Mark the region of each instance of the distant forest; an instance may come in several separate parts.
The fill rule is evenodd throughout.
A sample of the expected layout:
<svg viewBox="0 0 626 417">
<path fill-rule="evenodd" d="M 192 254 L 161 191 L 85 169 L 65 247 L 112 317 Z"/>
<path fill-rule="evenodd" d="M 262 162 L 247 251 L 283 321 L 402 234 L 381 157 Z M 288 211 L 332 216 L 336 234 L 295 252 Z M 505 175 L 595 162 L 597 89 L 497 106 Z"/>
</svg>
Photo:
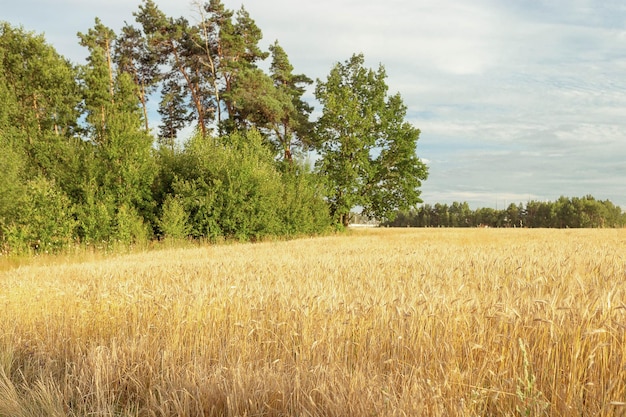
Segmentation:
<svg viewBox="0 0 626 417">
<path fill-rule="evenodd" d="M 472 211 L 467 202 L 461 203 L 455 202 L 450 205 L 438 203 L 434 205 L 425 204 L 418 208 L 401 212 L 391 221 L 385 221 L 383 225 L 393 227 L 511 227 L 546 228 L 613 228 L 626 226 L 626 213 L 622 213 L 622 209 L 608 200 L 600 201 L 591 196 L 569 198 L 562 196 L 556 201 L 530 201 L 525 204 L 510 204 L 506 209 L 480 208 Z"/>
<path fill-rule="evenodd" d="M 286 52 L 276 40 L 266 51 L 260 47 L 262 32 L 245 8 L 230 11 L 218 0 L 196 5 L 193 19 L 166 16 L 152 0 L 144 0 L 133 15 L 134 24 L 126 24 L 117 34 L 96 17 L 93 27 L 77 34 L 77 42 L 88 52 L 85 64 L 74 64 L 62 56 L 39 34 L 0 21 L 0 253 L 57 252 L 76 244 L 100 248 L 111 244 L 131 245 L 156 239 L 257 240 L 269 236 L 313 235 L 346 227 L 356 206 L 365 217 L 424 226 L 517 224 L 519 218 L 479 210 L 471 216 L 455 206 L 419 207 L 421 182 L 427 179 L 428 169 L 416 154 L 420 131 L 405 120 L 407 109 L 399 93 L 389 94 L 384 67 L 368 69 L 360 53 L 332 66 L 326 80 L 315 80 L 294 71 Z M 602 227 L 624 225 L 603 211 L 582 220 L 545 223 L 550 227 Z M 531 206 L 520 210 L 521 225 L 533 226 L 539 217 Z M 308 89 L 313 89 L 320 116 L 312 121 L 313 107 L 303 98 Z M 195 132 L 184 141 L 180 131 Z"/>
</svg>

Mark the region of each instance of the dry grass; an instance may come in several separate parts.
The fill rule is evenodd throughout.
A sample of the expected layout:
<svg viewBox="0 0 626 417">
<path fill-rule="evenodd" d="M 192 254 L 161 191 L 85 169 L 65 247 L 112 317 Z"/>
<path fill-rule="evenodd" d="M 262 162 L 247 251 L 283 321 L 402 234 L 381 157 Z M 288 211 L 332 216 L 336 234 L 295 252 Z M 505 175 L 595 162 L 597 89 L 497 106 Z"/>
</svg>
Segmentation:
<svg viewBox="0 0 626 417">
<path fill-rule="evenodd" d="M 573 416 L 624 415 L 626 408 L 626 230 L 458 230 L 362 230 L 346 236 L 269 243 L 163 250 L 99 260 L 24 266 L 0 272 L 0 416 L 397 416 L 480 416 L 524 415 Z"/>
</svg>

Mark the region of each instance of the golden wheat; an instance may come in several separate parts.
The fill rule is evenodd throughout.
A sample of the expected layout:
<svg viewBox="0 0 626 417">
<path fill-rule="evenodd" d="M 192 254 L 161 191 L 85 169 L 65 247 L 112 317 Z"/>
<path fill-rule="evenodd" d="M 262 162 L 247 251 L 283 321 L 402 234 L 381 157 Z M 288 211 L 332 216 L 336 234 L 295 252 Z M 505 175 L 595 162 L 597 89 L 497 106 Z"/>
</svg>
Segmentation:
<svg viewBox="0 0 626 417">
<path fill-rule="evenodd" d="M 623 415 L 626 410 L 626 230 L 377 229 L 354 232 L 348 235 L 290 241 L 161 250 L 82 262 L 65 260 L 48 265 L 24 265 L 0 273 L 0 416 L 243 416 L 350 416 Z"/>
</svg>

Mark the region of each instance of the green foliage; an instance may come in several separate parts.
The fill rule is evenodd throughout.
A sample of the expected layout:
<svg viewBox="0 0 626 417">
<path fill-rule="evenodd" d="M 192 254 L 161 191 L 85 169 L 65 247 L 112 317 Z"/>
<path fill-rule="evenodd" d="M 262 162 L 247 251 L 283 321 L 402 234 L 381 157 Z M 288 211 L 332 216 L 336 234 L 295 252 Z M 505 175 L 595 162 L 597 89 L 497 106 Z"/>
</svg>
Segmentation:
<svg viewBox="0 0 626 417">
<path fill-rule="evenodd" d="M 268 53 L 261 50 L 259 44 L 262 38 L 262 32 L 243 6 L 235 13 L 225 10 L 219 1 L 212 1 L 210 10 L 216 11 L 216 17 L 222 17 L 230 21 L 223 21 L 215 39 L 216 48 L 214 53 L 219 63 L 217 75 L 224 85 L 223 90 L 219 94 L 227 110 L 231 129 L 246 129 L 247 112 L 241 112 L 237 105 L 237 99 L 243 94 L 262 100 L 266 106 L 269 102 L 262 99 L 262 95 L 254 95 L 255 84 L 266 77 L 259 77 L 262 73 L 255 71 L 258 61 L 263 60 L 268 57 Z M 251 76 L 256 82 L 250 83 Z M 243 90 L 249 90 L 245 94 Z"/>
<path fill-rule="evenodd" d="M 122 204 L 117 210 L 115 218 L 114 239 L 119 242 L 125 245 L 129 245 L 147 241 L 151 234 L 150 228 L 145 224 L 143 219 L 132 206 L 127 206 L 126 204 Z"/>
<path fill-rule="evenodd" d="M 0 180 L 0 239 L 2 239 L 3 231 L 3 224 L 7 224 L 19 214 L 20 208 L 19 200 L 21 195 L 25 192 L 22 179 L 24 168 L 24 156 L 15 150 L 5 135 L 0 132 L 0 171 L 2 174 L 2 180 Z"/>
<path fill-rule="evenodd" d="M 191 218 L 192 234 L 197 237 L 214 238 L 218 236 L 232 237 L 242 240 L 254 239 L 268 235 L 277 234 L 279 227 L 277 212 L 281 189 L 280 178 L 271 154 L 265 146 L 259 132 L 251 131 L 245 134 L 234 133 L 220 141 L 209 141 L 198 135 L 191 140 L 186 150 L 189 172 L 185 179 L 178 179 L 173 186 L 175 193 L 179 196 Z"/>
<path fill-rule="evenodd" d="M 455 202 L 450 206 L 438 203 L 433 206 L 426 204 L 410 211 L 399 211 L 395 219 L 383 224 L 389 226 L 402 227 L 406 226 L 419 227 L 475 227 L 479 226 L 498 227 L 562 228 L 579 228 L 622 227 L 626 226 L 626 216 L 619 207 L 608 200 L 600 201 L 589 195 L 582 198 L 569 198 L 562 196 L 557 201 L 548 202 L 529 201 L 525 206 L 521 203 L 517 205 L 511 203 L 504 211 L 486 207 L 471 210 L 466 202 L 462 203 Z"/>
<path fill-rule="evenodd" d="M 233 102 L 233 111 L 236 111 L 238 120 L 238 126 L 245 128 L 249 124 L 260 127 L 264 127 L 274 122 L 283 114 L 285 106 L 288 106 L 288 98 L 281 94 L 274 86 L 272 79 L 261 70 L 256 68 L 242 70 L 238 77 L 238 82 L 231 92 L 228 96 Z"/>
<path fill-rule="evenodd" d="M 129 245 L 148 240 L 151 236 L 151 228 L 139 214 L 136 208 L 125 203 L 118 204 L 116 198 L 92 182 L 85 189 L 85 201 L 77 209 L 77 215 L 78 235 L 85 244 L 104 245 L 108 243 L 116 242 Z"/>
<path fill-rule="evenodd" d="M 0 199 L 16 201 L 14 192 L 29 179 L 42 175 L 56 183 L 69 197 L 73 197 L 77 181 L 77 157 L 80 146 L 72 136 L 76 130 L 78 113 L 76 108 L 79 100 L 75 68 L 59 55 L 41 36 L 0 23 L 0 166 L 5 180 L 1 186 Z M 0 206 L 6 206 L 1 200 Z M 0 219 L 3 211 L 0 207 Z"/>
<path fill-rule="evenodd" d="M 322 178 L 299 162 L 299 151 L 311 149 L 317 139 L 309 116 L 313 109 L 301 98 L 311 81 L 306 75 L 295 74 L 285 51 L 275 42 L 270 48 L 272 60 L 268 73 L 258 64 L 271 55 L 259 47 L 262 32 L 244 8 L 231 12 L 218 0 L 198 6 L 198 19 L 170 18 L 160 11 L 153 0 L 144 0 L 135 16 L 140 29 L 126 24 L 119 35 L 96 18 L 93 27 L 77 36 L 88 54 L 85 64 L 74 67 L 45 42 L 45 37 L 0 24 L 0 167 L 6 181 L 0 182 L 0 239 L 21 251 L 38 245 L 54 251 L 72 241 L 101 245 L 116 242 L 126 245 L 151 238 L 154 230 L 167 237 L 231 238 L 252 241 L 266 236 L 312 234 L 326 230 L 331 222 L 327 203 L 335 198 L 326 194 L 334 176 Z M 410 157 L 418 131 L 403 123 L 404 109 L 399 96 L 387 99 L 383 77 L 366 78 L 354 91 L 371 92 L 376 106 L 364 110 L 375 115 L 378 130 L 367 138 L 367 162 L 359 170 L 363 195 L 345 201 L 364 204 L 369 214 L 385 214 L 392 205 L 400 207 L 419 196 L 414 183 L 392 172 L 399 167 L 410 177 L 421 173 L 402 166 L 419 163 Z M 163 119 L 161 147 L 156 151 L 148 122 L 148 99 L 160 88 L 161 96 L 159 111 Z M 182 146 L 177 132 L 195 122 L 198 134 Z M 354 138 L 367 131 L 366 125 L 358 125 Z M 50 195 L 44 197 L 44 184 L 48 184 Z M 62 217 L 54 229 L 57 211 Z"/>
<path fill-rule="evenodd" d="M 154 204 L 151 187 L 157 171 L 152 150 L 153 138 L 145 131 L 140 103 L 140 94 L 130 72 L 118 72 L 113 65 L 113 48 L 116 35 L 96 18 L 96 25 L 85 34 L 80 34 L 81 44 L 89 49 L 88 63 L 81 68 L 81 75 L 87 124 L 86 129 L 92 140 L 86 156 L 79 219 L 83 239 L 88 242 L 100 242 L 112 239 L 127 244 L 151 237 L 150 223 L 154 221 Z"/>
<path fill-rule="evenodd" d="M 140 120 L 137 113 L 119 111 L 108 116 L 107 135 L 107 142 L 101 145 L 96 151 L 100 166 L 99 177 L 100 184 L 113 194 L 119 205 L 125 204 L 136 209 L 142 217 L 150 219 L 154 208 L 151 188 L 157 171 L 152 148 L 152 137 L 141 129 Z"/>
<path fill-rule="evenodd" d="M 84 193 L 84 199 L 77 209 L 77 217 L 79 225 L 79 236 L 83 242 L 99 244 L 112 240 L 114 233 L 113 221 L 114 217 L 114 203 L 112 198 L 96 186 L 93 182 L 85 186 Z"/>
<path fill-rule="evenodd" d="M 0 22 L 0 68 L 4 74 L 5 82 L 14 95 L 21 112 L 14 115 L 14 123 L 28 132 L 32 141 L 42 132 L 51 132 L 69 137 L 76 123 L 78 98 L 75 70 L 71 64 L 59 55 L 53 47 L 47 44 L 43 36 L 12 27 L 7 23 Z"/>
<path fill-rule="evenodd" d="M 20 253 L 31 252 L 56 252 L 68 247 L 73 241 L 77 224 L 74 218 L 74 208 L 68 197 L 57 187 L 55 183 L 40 176 L 26 183 L 25 192 L 18 200 L 20 209 L 8 223 L 6 227 L 5 238 L 10 251 Z"/>
<path fill-rule="evenodd" d="M 219 224 L 218 214 L 213 208 L 216 195 L 215 188 L 220 183 L 216 180 L 207 180 L 201 176 L 195 178 L 175 179 L 173 186 L 175 196 L 179 198 L 183 205 L 186 213 L 188 213 L 190 221 L 190 235 L 195 238 L 203 238 L 214 240 L 224 235 Z"/>
<path fill-rule="evenodd" d="M 136 87 L 136 93 L 141 103 L 143 115 L 145 132 L 149 132 L 148 107 L 148 96 L 155 91 L 158 82 L 162 77 L 158 68 L 159 62 L 159 57 L 150 46 L 148 40 L 140 30 L 130 25 L 126 24 L 122 29 L 121 36 L 118 37 L 113 58 L 118 67 L 118 71 L 129 75 Z"/>
<path fill-rule="evenodd" d="M 285 235 L 316 234 L 326 231 L 330 225 L 330 216 L 328 210 L 328 206 L 324 200 L 324 190 L 317 178 L 306 165 L 284 163 L 285 170 L 282 176 L 283 189 L 280 207 L 281 233 Z"/>
<path fill-rule="evenodd" d="M 17 130 L 13 123 L 14 114 L 18 107 L 16 98 L 7 85 L 4 72 L 0 70 L 0 172 L 2 176 L 0 183 L 0 241 L 4 233 L 3 226 L 17 215 L 19 207 L 18 199 L 23 192 L 23 180 L 27 157 L 25 150 L 16 138 Z M 0 63 L 4 52 L 0 47 Z"/>
<path fill-rule="evenodd" d="M 267 117 L 265 127 L 271 131 L 270 135 L 275 145 L 283 153 L 283 160 L 292 162 L 294 150 L 302 150 L 310 148 L 314 143 L 313 134 L 313 124 L 308 120 L 313 108 L 302 99 L 306 89 L 314 81 L 302 74 L 293 74 L 293 68 L 284 49 L 276 42 L 269 47 L 272 58 L 270 70 L 278 105 L 275 111 Z"/>
<path fill-rule="evenodd" d="M 115 34 L 113 30 L 103 25 L 99 18 L 95 18 L 95 26 L 85 34 L 79 32 L 80 44 L 89 49 L 89 55 L 87 59 L 87 64 L 80 67 L 80 76 L 82 87 L 83 105 L 90 136 L 95 143 L 101 144 L 106 142 L 107 113 L 114 104 L 114 76 L 112 62 L 112 51 Z"/>
<path fill-rule="evenodd" d="M 173 168 L 171 190 L 176 199 L 184 208 L 184 214 L 179 212 L 173 219 L 187 218 L 185 233 L 197 238 L 217 239 L 221 237 L 234 238 L 240 240 L 255 240 L 268 236 L 310 234 L 318 233 L 326 229 L 329 223 L 328 212 L 315 176 L 302 166 L 285 163 L 284 170 L 279 170 L 271 151 L 258 131 L 253 130 L 245 133 L 234 133 L 224 138 L 208 140 L 199 134 L 190 141 L 179 156 L 169 156 Z M 163 225 L 163 214 L 160 229 L 166 234 Z M 174 198 L 170 196 L 165 198 L 166 203 Z"/>
<path fill-rule="evenodd" d="M 317 168 L 326 181 L 331 214 L 336 221 L 348 225 L 350 209 L 361 205 L 365 214 L 381 219 L 391 218 L 398 209 L 407 209 L 419 202 L 421 181 L 427 177 L 427 168 L 415 155 L 419 131 L 404 121 L 406 109 L 399 95 L 387 97 L 386 73 L 381 65 L 377 72 L 364 68 L 364 55 L 355 55 L 343 64 L 339 63 L 333 68 L 326 82 L 317 81 L 316 96 L 323 106 L 323 112 L 316 127 L 320 147 Z"/>
<path fill-rule="evenodd" d="M 46 43 L 44 37 L 0 22 L 0 122 L 0 133 L 17 153 L 26 156 L 23 160 L 23 175 L 29 178 L 41 175 L 54 180 L 64 189 L 67 184 L 58 176 L 67 171 L 65 157 L 68 153 L 67 143 L 76 130 L 79 98 L 75 68 L 56 52 L 54 48 Z"/>
<path fill-rule="evenodd" d="M 165 238 L 172 239 L 183 239 L 188 237 L 191 231 L 191 227 L 189 224 L 189 215 L 186 213 L 185 208 L 179 198 L 168 195 L 163 204 L 162 211 L 158 224 L 160 230 Z"/>
</svg>

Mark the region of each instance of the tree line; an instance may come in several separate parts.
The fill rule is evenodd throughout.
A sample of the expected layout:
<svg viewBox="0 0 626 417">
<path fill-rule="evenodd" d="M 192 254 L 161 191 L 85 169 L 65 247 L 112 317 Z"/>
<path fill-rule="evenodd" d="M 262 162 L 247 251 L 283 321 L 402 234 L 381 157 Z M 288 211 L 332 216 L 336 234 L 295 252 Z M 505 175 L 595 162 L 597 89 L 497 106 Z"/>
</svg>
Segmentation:
<svg viewBox="0 0 626 417">
<path fill-rule="evenodd" d="M 406 210 L 420 202 L 420 183 L 427 178 L 427 168 L 415 154 L 420 131 L 404 120 L 407 110 L 399 94 L 389 94 L 384 66 L 369 70 L 361 53 L 333 66 L 326 80 L 314 80 L 295 72 L 285 51 L 276 40 L 266 51 L 259 45 L 263 34 L 245 8 L 230 11 L 218 0 L 197 5 L 194 19 L 166 16 L 152 0 L 144 0 L 133 15 L 134 21 L 116 33 L 96 18 L 93 27 L 78 34 L 78 42 L 87 52 L 86 63 L 74 64 L 62 56 L 40 35 L 0 21 L 0 191 L 0 252 L 57 251 L 74 244 L 99 245 L 115 242 L 131 244 L 156 238 L 258 239 L 263 237 L 320 233 L 334 227 L 347 226 L 352 207 L 360 206 L 368 216 L 391 219 L 398 210 Z M 310 87 L 322 108 L 318 120 L 312 120 L 313 106 L 302 97 Z M 181 130 L 191 127 L 195 133 L 183 141 Z M 313 164 L 306 162 L 310 150 L 317 155 Z"/>
<path fill-rule="evenodd" d="M 450 205 L 437 203 L 433 205 L 425 204 L 415 209 L 399 212 L 394 220 L 382 223 L 387 226 L 396 227 L 515 227 L 542 228 L 613 228 L 626 226 L 626 214 L 609 200 L 599 201 L 592 196 L 588 195 L 581 198 L 576 197 L 570 198 L 562 196 L 557 201 L 530 201 L 525 204 L 510 204 L 506 209 L 480 208 L 471 211 L 468 202 L 454 202 Z"/>
</svg>

